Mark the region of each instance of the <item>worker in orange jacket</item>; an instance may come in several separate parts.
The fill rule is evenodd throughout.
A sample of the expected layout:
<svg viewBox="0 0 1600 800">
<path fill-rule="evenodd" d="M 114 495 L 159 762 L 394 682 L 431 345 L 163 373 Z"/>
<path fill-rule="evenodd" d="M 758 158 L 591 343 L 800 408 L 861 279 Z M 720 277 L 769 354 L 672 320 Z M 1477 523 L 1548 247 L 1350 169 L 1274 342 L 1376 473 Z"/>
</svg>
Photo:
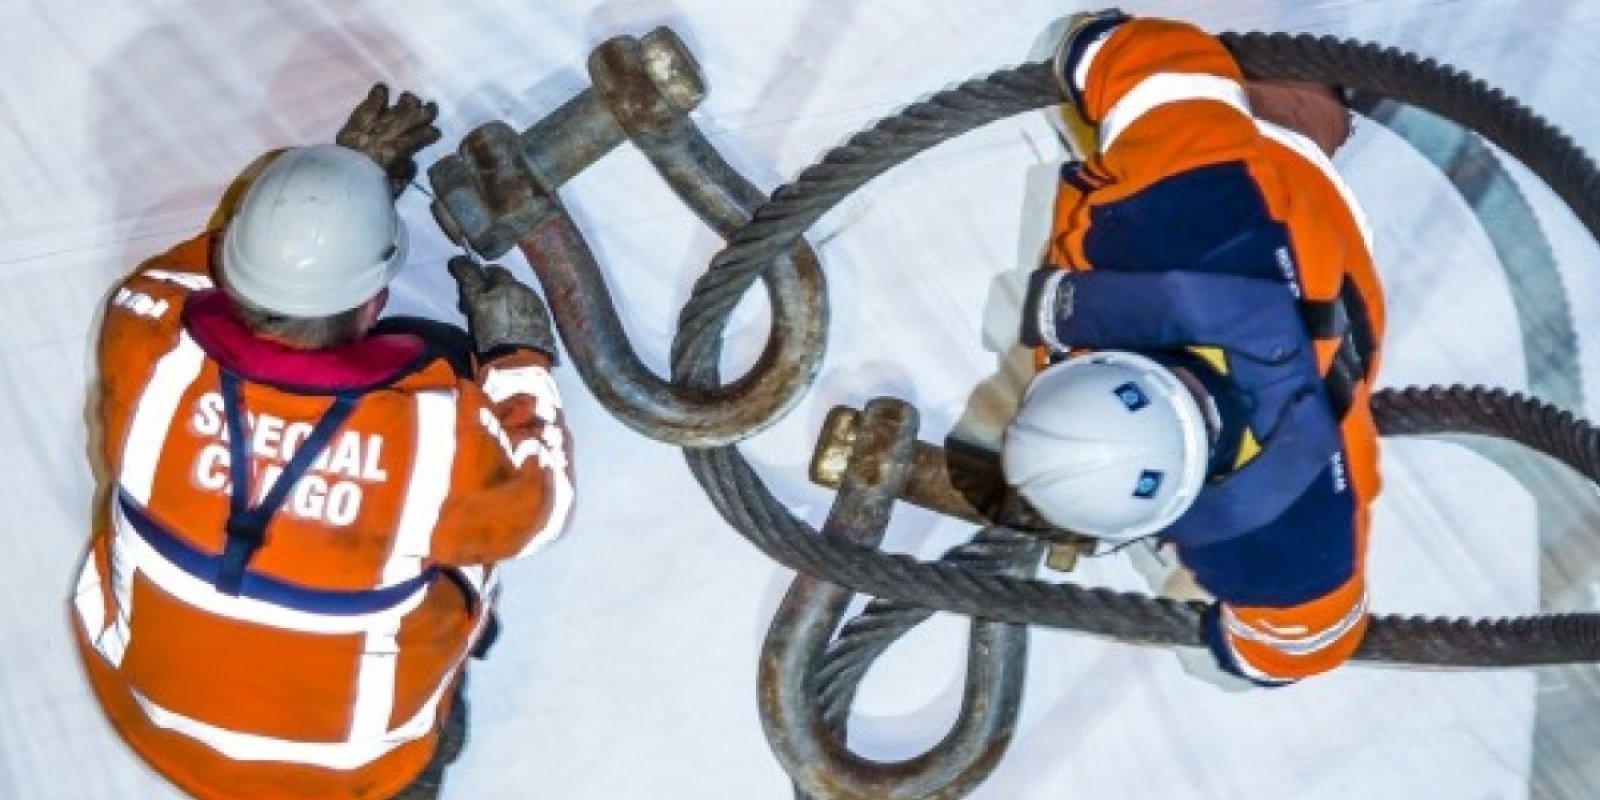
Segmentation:
<svg viewBox="0 0 1600 800">
<path fill-rule="evenodd" d="M 70 610 L 90 685 L 119 733 L 156 771 L 200 798 L 423 798 L 437 795 L 443 766 L 461 746 L 466 716 L 459 691 L 465 660 L 491 638 L 499 561 L 528 554 L 561 534 L 575 496 L 560 397 L 550 374 L 557 351 L 541 299 L 502 267 L 452 260 L 469 332 L 437 322 L 379 320 L 389 284 L 405 262 L 407 236 L 393 202 L 415 173 L 414 153 L 438 138 L 435 107 L 406 92 L 391 106 L 381 84 L 355 111 L 333 144 L 286 149 L 254 179 L 223 230 L 204 234 L 140 265 L 108 298 L 99 342 L 98 455 L 107 484 Z"/>
<path fill-rule="evenodd" d="M 1281 685 L 1334 668 L 1351 657 L 1369 618 L 1363 571 L 1370 504 L 1379 491 L 1377 438 L 1368 402 L 1384 326 L 1384 307 L 1363 215 L 1327 158 L 1348 133 L 1348 115 L 1334 90 L 1321 85 L 1251 83 L 1218 40 L 1187 24 L 1101 12 L 1071 19 L 1052 63 L 1064 94 L 1069 145 L 1078 157 L 1063 168 L 1046 265 L 1033 274 L 1023 313 L 1023 341 L 1040 348 L 1049 364 L 1034 378 L 1002 447 L 1005 473 L 1018 494 L 1055 525 L 1117 543 L 1153 536 L 1172 546 L 1199 586 L 1217 600 L 1203 617 L 1204 634 L 1222 669 L 1263 685 Z"/>
</svg>

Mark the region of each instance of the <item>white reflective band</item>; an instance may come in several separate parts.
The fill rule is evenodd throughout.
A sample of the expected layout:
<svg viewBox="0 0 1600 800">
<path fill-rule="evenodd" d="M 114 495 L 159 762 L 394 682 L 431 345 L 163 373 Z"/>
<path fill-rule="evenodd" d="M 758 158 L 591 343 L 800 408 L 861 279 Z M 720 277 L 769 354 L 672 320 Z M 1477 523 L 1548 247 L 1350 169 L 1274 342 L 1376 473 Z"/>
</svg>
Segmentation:
<svg viewBox="0 0 1600 800">
<path fill-rule="evenodd" d="M 1259 118 L 1256 122 L 1259 131 L 1267 137 L 1287 147 L 1318 168 L 1326 177 L 1338 192 L 1352 216 L 1369 253 L 1372 248 L 1372 234 L 1366 217 L 1353 192 L 1339 174 L 1326 154 L 1313 142 L 1302 134 Z"/>
<path fill-rule="evenodd" d="M 339 770 L 351 770 L 369 763 L 401 745 L 426 735 L 435 725 L 438 706 L 456 669 L 446 672 L 446 677 L 414 716 L 399 727 L 386 732 L 381 737 L 329 743 L 293 741 L 235 731 L 215 726 L 163 708 L 137 691 L 131 692 L 151 722 L 159 727 L 182 734 L 202 743 L 232 759 L 242 761 L 279 761 L 312 765 Z"/>
<path fill-rule="evenodd" d="M 525 557 L 542 549 L 563 535 L 574 499 L 574 488 L 568 472 L 565 468 L 563 458 L 563 465 L 545 469 L 548 507 L 548 512 L 544 523 L 533 537 L 515 557 Z"/>
<path fill-rule="evenodd" d="M 492 567 L 474 567 L 462 568 L 462 572 L 468 574 L 468 579 L 479 591 L 479 595 L 482 605 L 473 629 L 469 634 L 468 645 L 458 664 L 475 650 L 489 626 L 495 615 L 494 608 L 498 595 L 498 571 Z M 469 570 L 476 570 L 476 574 L 472 574 Z"/>
<path fill-rule="evenodd" d="M 1034 310 L 1034 325 L 1045 345 L 1052 353 L 1065 352 L 1070 349 L 1059 340 L 1058 331 L 1058 312 L 1063 304 L 1057 295 L 1062 291 L 1069 292 L 1075 291 L 1070 283 L 1063 287 L 1066 270 L 1058 269 L 1049 274 L 1040 291 L 1041 300 Z M 1066 302 L 1070 306 L 1070 297 Z"/>
<path fill-rule="evenodd" d="M 362 651 L 357 668 L 357 682 L 350 727 L 350 741 L 380 740 L 386 732 L 394 709 L 396 679 L 398 669 L 399 651 L 397 639 L 399 629 L 398 624 L 393 627 L 368 632 L 364 638 Z"/>
<path fill-rule="evenodd" d="M 483 593 L 484 582 L 487 576 L 488 568 L 484 565 L 479 564 L 477 565 L 467 565 L 458 568 L 459 572 L 480 595 Z"/>
<path fill-rule="evenodd" d="M 119 534 L 114 534 L 109 549 L 109 560 L 113 593 L 112 618 L 111 623 L 96 643 L 96 648 L 115 666 L 120 666 L 127 647 L 131 641 L 132 588 L 138 565 Z M 113 509 L 117 507 L 116 499 L 111 499 Z"/>
<path fill-rule="evenodd" d="M 1115 28 L 1111 28 L 1098 35 L 1084 50 L 1080 56 L 1078 62 L 1074 68 L 1072 77 L 1074 84 L 1081 93 L 1087 86 L 1088 74 L 1092 63 Z"/>
<path fill-rule="evenodd" d="M 1355 628 L 1366 615 L 1368 610 L 1368 598 L 1364 592 L 1358 603 L 1337 623 L 1319 633 L 1305 637 L 1277 637 L 1244 623 L 1225 605 L 1222 610 L 1222 618 L 1229 635 L 1261 644 L 1289 656 L 1296 657 L 1306 656 L 1326 648 L 1336 642 Z"/>
<path fill-rule="evenodd" d="M 482 388 L 492 401 L 497 404 L 516 394 L 532 395 L 536 402 L 536 414 L 540 420 L 553 421 L 556 417 L 556 413 L 562 406 L 559 390 L 548 370 L 541 366 L 525 366 L 509 368 L 490 368 L 486 373 Z"/>
<path fill-rule="evenodd" d="M 444 502 L 448 493 L 456 446 L 455 434 L 457 397 L 454 391 L 429 391 L 416 394 L 416 441 L 405 499 L 396 528 L 396 537 L 382 574 L 383 585 L 391 585 L 408 580 L 421 572 L 423 559 L 431 553 L 431 541 Z"/>
<path fill-rule="evenodd" d="M 179 601 L 192 607 L 219 616 L 285 630 L 322 634 L 354 634 L 399 624 L 400 619 L 420 605 L 427 590 L 426 584 L 393 608 L 365 614 L 319 614 L 295 610 L 244 596 L 231 596 L 218 592 L 211 583 L 196 577 L 169 562 L 138 535 L 113 498 L 112 503 L 115 526 L 114 559 L 120 554 L 159 587 Z M 120 606 L 121 578 L 118 574 Z M 121 614 L 131 613 L 124 605 Z M 131 567 L 128 580 L 131 586 Z"/>
<path fill-rule="evenodd" d="M 1099 128 L 1100 152 L 1107 153 L 1121 133 L 1143 116 L 1161 105 L 1192 100 L 1209 100 L 1224 103 L 1248 118 L 1249 113 L 1243 88 L 1237 82 L 1210 74 L 1162 73 L 1145 78 L 1119 100 L 1104 117 Z"/>
<path fill-rule="evenodd" d="M 431 541 L 448 490 L 455 452 L 456 396 L 454 391 L 429 391 L 416 394 L 416 442 L 404 503 L 396 529 L 396 536 L 381 576 L 385 587 L 414 578 L 422 571 L 424 559 L 431 553 Z M 367 631 L 357 669 L 356 691 L 350 731 L 352 742 L 382 738 L 393 714 L 399 657 L 399 618 Z"/>
<path fill-rule="evenodd" d="M 1296 679 L 1274 676 L 1262 671 L 1254 666 L 1240 653 L 1233 651 L 1232 656 L 1235 667 L 1246 677 L 1257 682 L 1281 686 L 1294 683 Z"/>
<path fill-rule="evenodd" d="M 160 269 L 148 269 L 139 274 L 142 276 L 157 280 L 176 284 L 191 290 L 198 290 L 211 288 L 214 284 L 211 278 L 205 275 L 196 273 L 178 272 Z"/>
<path fill-rule="evenodd" d="M 91 547 L 80 573 L 74 594 L 74 603 L 77 614 L 89 641 L 94 642 L 105 627 L 105 600 L 103 592 L 102 581 L 96 561 L 94 549 Z"/>
<path fill-rule="evenodd" d="M 107 627 L 104 586 L 92 546 L 80 574 L 74 596 L 74 605 L 87 640 L 112 665 L 119 666 L 126 650 L 128 631 L 126 616 L 117 614 L 113 624 Z"/>
<path fill-rule="evenodd" d="M 497 585 L 498 579 L 497 573 L 492 567 L 480 564 L 457 567 L 456 569 L 477 595 L 479 599 L 486 602 L 492 600 L 492 594 Z"/>
<path fill-rule="evenodd" d="M 118 477 L 124 489 L 141 505 L 148 505 L 158 464 L 181 399 L 197 378 L 204 362 L 204 353 L 185 331 L 180 331 L 177 346 L 158 360 L 146 387 L 136 404 L 123 447 L 121 472 Z"/>
</svg>

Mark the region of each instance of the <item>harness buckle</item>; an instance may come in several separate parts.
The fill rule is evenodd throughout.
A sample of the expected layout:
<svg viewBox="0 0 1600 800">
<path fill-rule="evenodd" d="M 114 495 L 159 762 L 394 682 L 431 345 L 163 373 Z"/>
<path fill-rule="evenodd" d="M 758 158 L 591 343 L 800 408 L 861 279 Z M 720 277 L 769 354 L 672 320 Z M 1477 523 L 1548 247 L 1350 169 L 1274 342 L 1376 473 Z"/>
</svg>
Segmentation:
<svg viewBox="0 0 1600 800">
<path fill-rule="evenodd" d="M 214 585 L 217 591 L 235 597 L 240 594 L 243 577 L 250 560 L 265 541 L 265 521 L 253 519 L 238 519 L 231 516 L 225 525 L 226 540 Z"/>
</svg>

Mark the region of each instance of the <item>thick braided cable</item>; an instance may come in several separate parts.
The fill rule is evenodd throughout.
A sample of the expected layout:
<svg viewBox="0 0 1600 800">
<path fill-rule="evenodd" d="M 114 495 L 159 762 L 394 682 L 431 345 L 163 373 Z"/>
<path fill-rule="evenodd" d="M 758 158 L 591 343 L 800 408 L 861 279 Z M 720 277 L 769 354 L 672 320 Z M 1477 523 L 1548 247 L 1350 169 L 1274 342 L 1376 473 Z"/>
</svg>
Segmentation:
<svg viewBox="0 0 1600 800">
<path fill-rule="evenodd" d="M 1445 433 L 1466 433 L 1512 439 L 1559 460 L 1593 482 L 1600 483 L 1600 430 L 1586 421 L 1539 399 L 1497 388 L 1451 386 L 1435 387 L 1380 391 L 1373 396 L 1371 407 L 1376 421 L 1385 435 L 1419 435 Z"/>
<path fill-rule="evenodd" d="M 671 356 L 675 380 L 706 387 L 716 386 L 715 372 L 724 330 L 733 307 L 785 247 L 773 247 L 779 242 L 793 243 L 827 211 L 875 177 L 916 154 L 984 124 L 1059 102 L 1045 64 L 1028 64 L 942 91 L 851 137 L 845 144 L 829 151 L 819 163 L 807 168 L 791 183 L 779 188 L 744 227 L 734 233 L 698 281 L 680 316 Z"/>
<path fill-rule="evenodd" d="M 1136 642 L 1197 646 L 1199 605 L 1078 586 L 989 575 L 822 538 L 774 497 L 735 447 L 685 451 L 691 469 L 726 521 L 770 557 L 787 566 L 877 597 L 1001 621 L 1070 629 Z M 1058 102 L 1045 65 L 1029 64 L 945 91 L 855 136 L 775 193 L 713 261 L 682 312 L 672 354 L 674 379 L 695 386 L 717 386 L 721 336 L 733 306 L 768 265 L 820 217 L 869 180 L 920 151 L 985 123 Z M 1593 164 L 1564 136 L 1521 105 L 1461 72 L 1390 49 L 1329 39 L 1255 34 L 1223 37 L 1245 68 L 1260 76 L 1322 80 L 1388 94 L 1466 124 L 1523 161 L 1572 206 L 1592 232 L 1600 233 L 1597 214 L 1600 182 Z M 1376 617 L 1357 658 L 1425 664 L 1500 666 L 1600 660 L 1600 616 L 1580 614 L 1495 621 Z"/>
<path fill-rule="evenodd" d="M 930 608 L 875 597 L 859 614 L 844 624 L 824 654 L 815 676 L 815 684 L 824 719 L 835 732 L 843 733 L 854 698 L 861 682 L 872 663 L 905 634 L 934 614 Z M 969 570 L 988 573 L 1031 574 L 1037 567 L 1044 545 L 1037 537 L 997 527 L 985 527 L 970 541 L 951 548 L 940 560 Z"/>
</svg>

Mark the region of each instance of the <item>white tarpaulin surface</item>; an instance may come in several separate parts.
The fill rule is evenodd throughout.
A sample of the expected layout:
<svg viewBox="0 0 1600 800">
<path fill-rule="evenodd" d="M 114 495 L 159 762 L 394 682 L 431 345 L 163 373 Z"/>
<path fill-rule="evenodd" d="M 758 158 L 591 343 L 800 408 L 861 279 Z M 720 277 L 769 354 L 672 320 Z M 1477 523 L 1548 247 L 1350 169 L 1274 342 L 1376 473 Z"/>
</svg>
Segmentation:
<svg viewBox="0 0 1600 800">
<path fill-rule="evenodd" d="M 0 454 L 0 541 L 7 554 L 0 609 L 0 798 L 172 797 L 176 794 L 121 746 L 89 696 L 69 638 L 67 592 L 86 537 L 92 490 L 83 426 L 95 312 L 107 288 L 135 263 L 198 231 L 228 180 L 265 148 L 326 140 L 375 78 L 438 100 L 445 140 L 424 154 L 431 162 L 475 125 L 498 117 L 525 128 L 585 85 L 584 57 L 604 37 L 670 24 L 690 43 L 712 88 L 696 119 L 737 168 L 769 190 L 856 130 L 937 89 L 1024 59 L 1040 29 L 1077 5 L 1029 0 L 619 0 L 615 2 L 13 1 L 0 6 Z M 558 371 L 575 435 L 580 496 L 568 539 L 506 572 L 502 638 L 490 660 L 473 666 L 471 741 L 445 792 L 455 798 L 781 798 L 791 791 L 760 730 L 755 691 L 757 652 L 790 575 L 739 538 L 712 509 L 675 449 L 634 434 L 604 412 L 569 367 Z M 1037 629 L 1017 741 L 977 798 L 1588 798 L 1595 790 L 1592 669 L 1433 672 L 1358 666 L 1282 691 L 1230 694 L 1186 676 L 1173 653 Z M 1036 255 L 1058 146 L 1040 114 L 971 133 L 883 176 L 823 220 L 810 236 L 825 263 L 833 306 L 828 359 L 801 407 L 743 448 L 780 496 L 814 524 L 825 516 L 831 494 L 806 484 L 803 467 L 826 409 L 892 393 L 920 407 L 924 439 L 941 440 L 998 361 L 983 337 L 983 309 Z M 1581 521 L 1595 516 L 1593 490 L 1551 491 L 1456 441 L 1389 441 L 1370 563 L 1377 611 L 1485 616 L 1595 607 L 1593 544 L 1567 542 L 1559 562 L 1540 558 L 1556 502 Z M 1576 410 L 1595 418 L 1593 334 L 1546 368 L 1524 353 L 1527 311 L 1514 306 L 1484 223 L 1436 168 L 1388 130 L 1365 120 L 1336 160 L 1368 210 L 1391 302 L 1384 383 L 1479 382 L 1524 389 L 1538 368 L 1578 372 Z M 1127 11 L 1188 18 L 1214 30 L 1297 30 L 1384 41 L 1455 63 L 1520 97 L 1593 152 L 1599 144 L 1600 5 L 1572 1 L 1361 0 L 1124 2 Z M 662 372 L 677 312 L 718 242 L 627 146 L 576 178 L 561 193 L 601 260 L 641 357 Z M 852 725 L 854 746 L 878 759 L 911 756 L 942 737 L 959 700 L 966 622 L 942 615 L 897 646 L 867 678 Z M 1511 167 L 1547 235 L 1575 330 L 1595 331 L 1600 292 L 1595 246 L 1541 184 Z M 414 191 L 402 207 L 413 224 L 413 263 L 396 288 L 395 310 L 458 319 L 443 262 L 451 252 Z M 932 557 L 972 532 L 968 526 L 909 509 L 898 516 L 887 546 Z M 733 317 L 726 374 L 758 353 L 766 329 L 765 301 L 751 300 Z M 1120 556 L 1085 563 L 1071 579 L 1140 590 L 1146 587 Z"/>
</svg>

